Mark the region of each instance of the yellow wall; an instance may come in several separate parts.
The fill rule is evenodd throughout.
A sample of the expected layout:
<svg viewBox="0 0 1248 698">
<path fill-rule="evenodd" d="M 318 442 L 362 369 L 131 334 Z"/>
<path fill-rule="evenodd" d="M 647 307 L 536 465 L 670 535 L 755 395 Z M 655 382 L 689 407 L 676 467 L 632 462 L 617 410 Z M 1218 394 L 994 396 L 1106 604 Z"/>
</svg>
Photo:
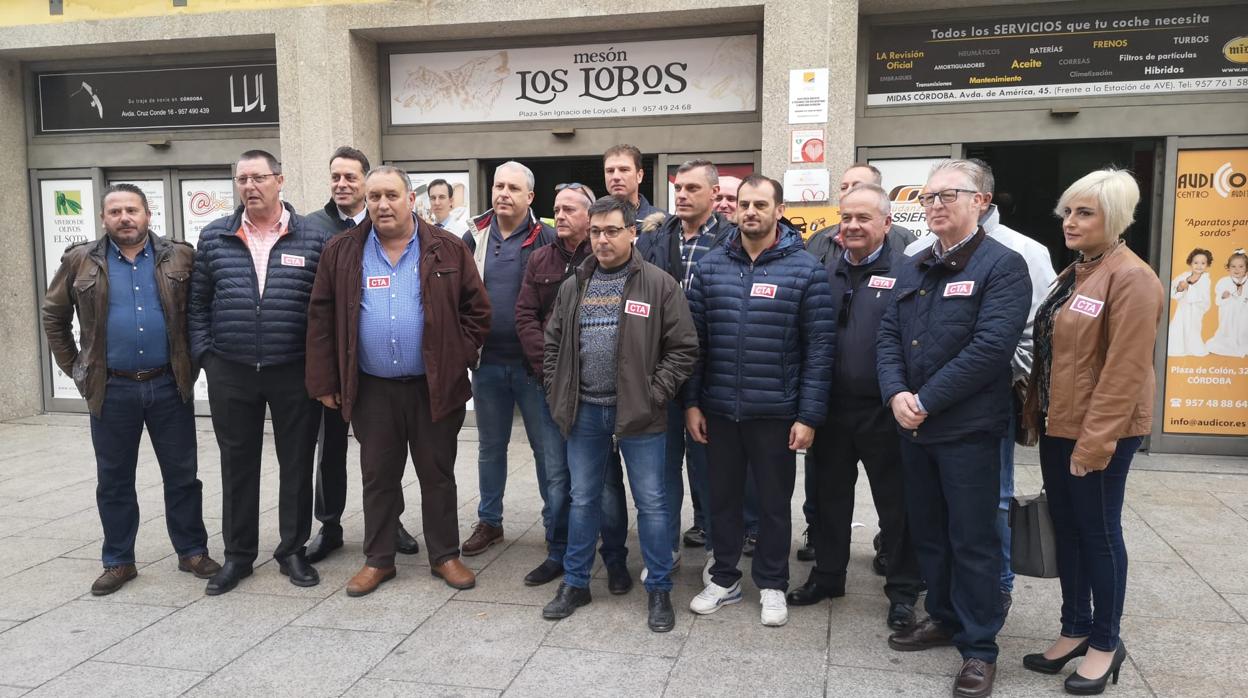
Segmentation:
<svg viewBox="0 0 1248 698">
<path fill-rule="evenodd" d="M 358 4 L 384 2 L 388 0 L 187 0 L 187 7 L 173 7 L 172 0 L 64 0 L 64 14 L 50 16 L 48 0 L 0 0 L 0 26 L 12 26 L 162 15 L 195 14 L 224 11 L 244 11 L 321 5 Z"/>
</svg>

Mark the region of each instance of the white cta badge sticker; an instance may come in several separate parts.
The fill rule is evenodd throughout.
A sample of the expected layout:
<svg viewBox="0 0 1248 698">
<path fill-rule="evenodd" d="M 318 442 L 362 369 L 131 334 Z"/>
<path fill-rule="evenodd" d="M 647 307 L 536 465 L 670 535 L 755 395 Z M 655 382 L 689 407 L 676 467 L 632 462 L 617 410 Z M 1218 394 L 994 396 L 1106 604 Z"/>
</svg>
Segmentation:
<svg viewBox="0 0 1248 698">
<path fill-rule="evenodd" d="M 390 276 L 370 276 L 366 278 L 367 288 L 371 289 L 386 288 L 390 286 Z"/>
<path fill-rule="evenodd" d="M 281 264 L 284 266 L 301 267 L 305 267 L 305 257 L 301 256 L 286 254 L 281 254 Z"/>
<path fill-rule="evenodd" d="M 868 285 L 869 288 L 884 289 L 892 289 L 895 284 L 895 278 L 872 275 L 869 280 Z"/>
<path fill-rule="evenodd" d="M 1099 316 L 1104 306 L 1104 302 L 1099 300 L 1092 299 L 1082 295 L 1076 295 L 1074 300 L 1071 304 L 1070 309 L 1074 311 L 1094 318 Z"/>
<path fill-rule="evenodd" d="M 648 303 L 638 301 L 626 300 L 624 311 L 626 314 L 646 318 L 650 316 L 651 305 Z"/>
<path fill-rule="evenodd" d="M 775 298 L 777 291 L 777 285 L 764 283 L 754 283 L 751 289 L 751 297 Z"/>
<path fill-rule="evenodd" d="M 943 295 L 945 297 L 951 297 L 970 296 L 973 294 L 974 280 L 966 280 L 968 281 L 951 282 L 946 285 Z"/>
</svg>

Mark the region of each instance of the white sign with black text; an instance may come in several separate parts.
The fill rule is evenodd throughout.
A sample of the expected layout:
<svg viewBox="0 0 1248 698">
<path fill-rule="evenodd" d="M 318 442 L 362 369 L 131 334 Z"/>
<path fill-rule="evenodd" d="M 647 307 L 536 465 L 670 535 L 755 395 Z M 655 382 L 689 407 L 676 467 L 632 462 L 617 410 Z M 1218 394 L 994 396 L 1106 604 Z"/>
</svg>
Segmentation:
<svg viewBox="0 0 1248 698">
<path fill-rule="evenodd" d="M 67 179 L 63 180 L 41 180 L 40 184 L 43 256 L 45 265 L 45 282 L 49 284 L 59 268 L 64 251 L 71 245 L 96 239 L 96 220 L 93 181 L 89 179 Z M 72 378 L 59 369 L 49 354 L 51 365 L 53 397 L 60 399 L 81 399 L 80 394 Z M 72 331 L 75 341 L 79 340 L 79 324 L 75 314 Z"/>
</svg>

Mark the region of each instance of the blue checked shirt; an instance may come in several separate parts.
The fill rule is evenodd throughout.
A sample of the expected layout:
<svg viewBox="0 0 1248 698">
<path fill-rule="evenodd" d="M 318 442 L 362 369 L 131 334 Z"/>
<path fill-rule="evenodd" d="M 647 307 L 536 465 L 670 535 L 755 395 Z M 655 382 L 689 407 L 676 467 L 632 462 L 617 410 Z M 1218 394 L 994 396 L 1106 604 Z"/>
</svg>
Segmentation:
<svg viewBox="0 0 1248 698">
<path fill-rule="evenodd" d="M 714 214 L 698 229 L 698 234 L 685 240 L 682 232 L 681 252 L 683 267 L 683 278 L 682 285 L 686 292 L 690 288 L 694 270 L 701 257 L 711 250 L 715 239 L 714 231 L 717 226 L 718 220 Z"/>
<path fill-rule="evenodd" d="M 153 246 L 149 238 L 144 248 L 137 253 L 133 262 L 126 260 L 117 246 L 110 240 L 107 251 L 109 292 L 106 351 L 108 369 L 135 371 L 162 367 L 169 363 L 167 329 L 157 285 Z"/>
<path fill-rule="evenodd" d="M 420 252 L 418 236 L 414 234 L 398 263 L 392 266 L 373 229 L 366 240 L 363 256 L 361 305 L 359 319 L 359 348 L 358 361 L 360 370 L 374 376 L 386 378 L 410 377 L 425 374 L 422 347 L 424 324 L 419 268 Z"/>
</svg>

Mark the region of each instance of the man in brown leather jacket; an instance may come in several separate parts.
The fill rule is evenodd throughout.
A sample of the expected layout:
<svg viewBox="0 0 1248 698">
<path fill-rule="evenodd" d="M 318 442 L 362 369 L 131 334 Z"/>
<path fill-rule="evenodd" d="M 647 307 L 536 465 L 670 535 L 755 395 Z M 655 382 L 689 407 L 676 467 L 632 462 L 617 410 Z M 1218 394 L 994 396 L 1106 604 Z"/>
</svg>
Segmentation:
<svg viewBox="0 0 1248 698">
<path fill-rule="evenodd" d="M 197 476 L 197 451 L 192 397 L 195 372 L 188 349 L 186 314 L 193 250 L 187 243 L 169 241 L 149 232 L 150 213 L 144 193 L 132 184 L 114 184 L 105 190 L 101 204 L 105 238 L 72 246 L 65 253 L 45 297 L 42 312 L 43 327 L 58 367 L 73 378 L 88 405 L 97 469 L 97 505 L 104 532 L 102 559 L 105 570 L 90 589 L 93 596 L 111 594 L 136 576 L 134 545 L 140 520 L 135 485 L 138 450 L 145 423 L 162 473 L 168 529 L 181 569 L 205 580 L 221 568 L 208 556 L 207 537 L 202 516 L 202 485 Z M 81 333 L 76 341 L 72 326 L 76 312 Z"/>
</svg>

